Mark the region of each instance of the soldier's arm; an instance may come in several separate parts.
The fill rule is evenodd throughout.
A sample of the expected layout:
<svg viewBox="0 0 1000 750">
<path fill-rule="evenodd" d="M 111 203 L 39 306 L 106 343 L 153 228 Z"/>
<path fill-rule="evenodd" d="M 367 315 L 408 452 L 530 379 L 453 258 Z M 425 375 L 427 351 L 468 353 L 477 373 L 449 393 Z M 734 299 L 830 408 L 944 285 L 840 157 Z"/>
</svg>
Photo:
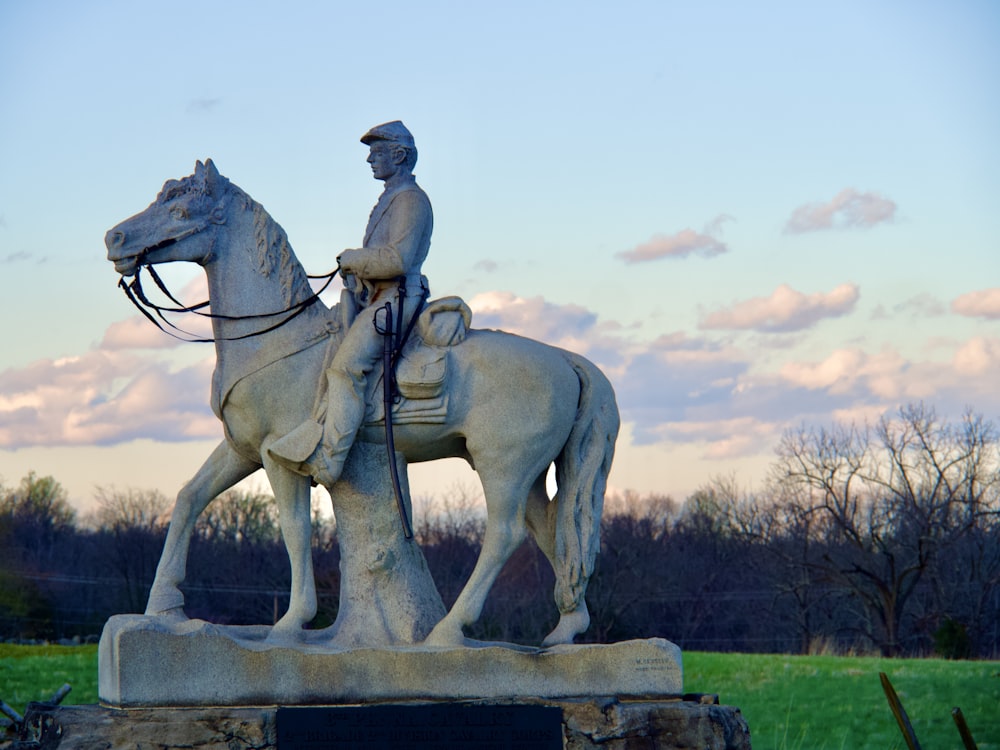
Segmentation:
<svg viewBox="0 0 1000 750">
<path fill-rule="evenodd" d="M 423 259 L 419 257 L 430 231 L 431 214 L 429 202 L 423 194 L 415 190 L 405 190 L 395 197 L 382 220 L 388 222 L 388 240 L 384 245 L 345 250 L 339 257 L 341 267 L 345 272 L 354 274 L 363 279 L 384 279 L 397 277 L 415 269 Z"/>
</svg>

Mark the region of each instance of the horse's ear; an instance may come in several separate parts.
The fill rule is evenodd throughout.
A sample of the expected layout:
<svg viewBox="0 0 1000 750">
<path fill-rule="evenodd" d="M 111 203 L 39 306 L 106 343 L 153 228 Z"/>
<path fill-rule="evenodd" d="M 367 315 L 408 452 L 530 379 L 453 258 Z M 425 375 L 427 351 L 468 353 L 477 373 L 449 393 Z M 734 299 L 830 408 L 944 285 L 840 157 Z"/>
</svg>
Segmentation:
<svg viewBox="0 0 1000 750">
<path fill-rule="evenodd" d="M 197 177 L 202 177 L 204 170 L 204 166 L 200 160 L 197 160 L 195 165 L 194 176 Z"/>
<path fill-rule="evenodd" d="M 223 179 L 211 159 L 207 159 L 204 166 L 204 178 L 206 186 L 206 192 L 211 195 L 215 193 L 215 188 Z"/>
</svg>

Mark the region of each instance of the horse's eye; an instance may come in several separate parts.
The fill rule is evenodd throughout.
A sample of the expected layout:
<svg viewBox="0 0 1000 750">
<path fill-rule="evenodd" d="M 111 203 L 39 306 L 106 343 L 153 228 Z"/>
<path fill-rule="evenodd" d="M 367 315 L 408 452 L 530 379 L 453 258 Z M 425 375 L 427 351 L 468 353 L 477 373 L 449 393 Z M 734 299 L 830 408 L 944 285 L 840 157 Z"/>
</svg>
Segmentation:
<svg viewBox="0 0 1000 750">
<path fill-rule="evenodd" d="M 188 211 L 183 207 L 178 206 L 170 209 L 170 215 L 172 219 L 180 221 L 188 219 Z"/>
</svg>

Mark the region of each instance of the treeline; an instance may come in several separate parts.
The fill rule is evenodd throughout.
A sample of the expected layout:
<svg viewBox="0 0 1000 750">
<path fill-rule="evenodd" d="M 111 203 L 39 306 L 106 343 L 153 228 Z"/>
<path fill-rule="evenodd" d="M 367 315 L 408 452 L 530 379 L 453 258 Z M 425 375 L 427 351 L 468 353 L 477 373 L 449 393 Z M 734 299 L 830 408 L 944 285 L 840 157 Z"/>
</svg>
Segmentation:
<svg viewBox="0 0 1000 750">
<path fill-rule="evenodd" d="M 742 490 L 733 479 L 714 479 L 681 503 L 667 497 L 609 496 L 602 531 L 602 552 L 587 595 L 593 623 L 584 640 L 603 642 L 657 636 L 696 650 L 803 653 L 821 651 L 998 658 L 1000 654 L 1000 443 L 994 423 L 972 413 L 948 423 L 924 405 L 912 405 L 870 427 L 801 428 L 784 435 L 768 481 L 757 491 Z M 0 638 L 50 638 L 97 635 L 110 614 L 142 611 L 165 535 L 170 502 L 157 492 L 99 491 L 96 513 L 78 519 L 56 479 L 28 474 L 16 488 L 0 488 Z M 230 492 L 215 500 L 198 522 L 190 554 L 185 590 L 188 616 L 229 624 L 272 623 L 288 605 L 289 569 L 272 498 L 262 493 Z M 468 633 L 473 637 L 537 644 L 556 623 L 552 569 L 530 541 L 511 558 L 492 591 L 480 622 Z M 417 521 L 417 538 L 447 605 L 456 598 L 476 561 L 484 527 L 482 503 L 462 492 L 434 503 Z M 335 522 L 314 515 L 313 555 L 321 607 L 313 626 L 324 627 L 335 620 L 339 594 L 339 555 Z"/>
</svg>

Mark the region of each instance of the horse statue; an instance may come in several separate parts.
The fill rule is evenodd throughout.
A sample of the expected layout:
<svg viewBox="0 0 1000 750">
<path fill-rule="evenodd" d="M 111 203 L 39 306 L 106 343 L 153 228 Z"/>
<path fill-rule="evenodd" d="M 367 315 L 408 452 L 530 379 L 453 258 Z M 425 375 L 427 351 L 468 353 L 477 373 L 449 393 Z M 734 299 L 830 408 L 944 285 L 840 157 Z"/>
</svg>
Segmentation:
<svg viewBox="0 0 1000 750">
<path fill-rule="evenodd" d="M 189 544 L 197 518 L 215 497 L 263 466 L 279 508 L 280 528 L 291 563 L 290 606 L 270 633 L 295 639 L 315 615 L 317 604 L 311 557 L 310 480 L 272 459 L 267 448 L 310 416 L 332 347 L 342 333 L 338 310 L 319 301 L 282 228 L 248 194 L 220 174 L 210 159 L 185 178 L 167 181 L 148 208 L 107 231 L 108 257 L 123 280 L 157 264 L 184 260 L 202 265 L 206 271 L 217 360 L 212 383 L 211 406 L 224 425 L 225 437 L 177 497 L 145 615 L 183 619 L 184 598 L 179 588 L 185 576 Z M 561 618 L 542 646 L 569 643 L 589 626 L 590 618 L 584 596 L 599 547 L 599 529 L 605 489 L 620 421 L 612 386 L 597 367 L 579 355 L 502 331 L 469 329 L 445 350 L 448 376 L 432 418 L 411 417 L 394 419 L 394 446 L 409 463 L 461 456 L 479 473 L 488 514 L 483 544 L 472 574 L 451 609 L 431 630 L 424 643 L 435 647 L 464 644 L 463 628 L 479 619 L 487 594 L 505 562 L 530 532 L 556 572 L 555 597 Z M 357 441 L 385 444 L 384 416 L 377 415 L 359 430 Z M 546 473 L 555 463 L 557 491 L 550 500 L 546 488 Z M 336 514 L 336 485 L 330 489 Z"/>
</svg>

